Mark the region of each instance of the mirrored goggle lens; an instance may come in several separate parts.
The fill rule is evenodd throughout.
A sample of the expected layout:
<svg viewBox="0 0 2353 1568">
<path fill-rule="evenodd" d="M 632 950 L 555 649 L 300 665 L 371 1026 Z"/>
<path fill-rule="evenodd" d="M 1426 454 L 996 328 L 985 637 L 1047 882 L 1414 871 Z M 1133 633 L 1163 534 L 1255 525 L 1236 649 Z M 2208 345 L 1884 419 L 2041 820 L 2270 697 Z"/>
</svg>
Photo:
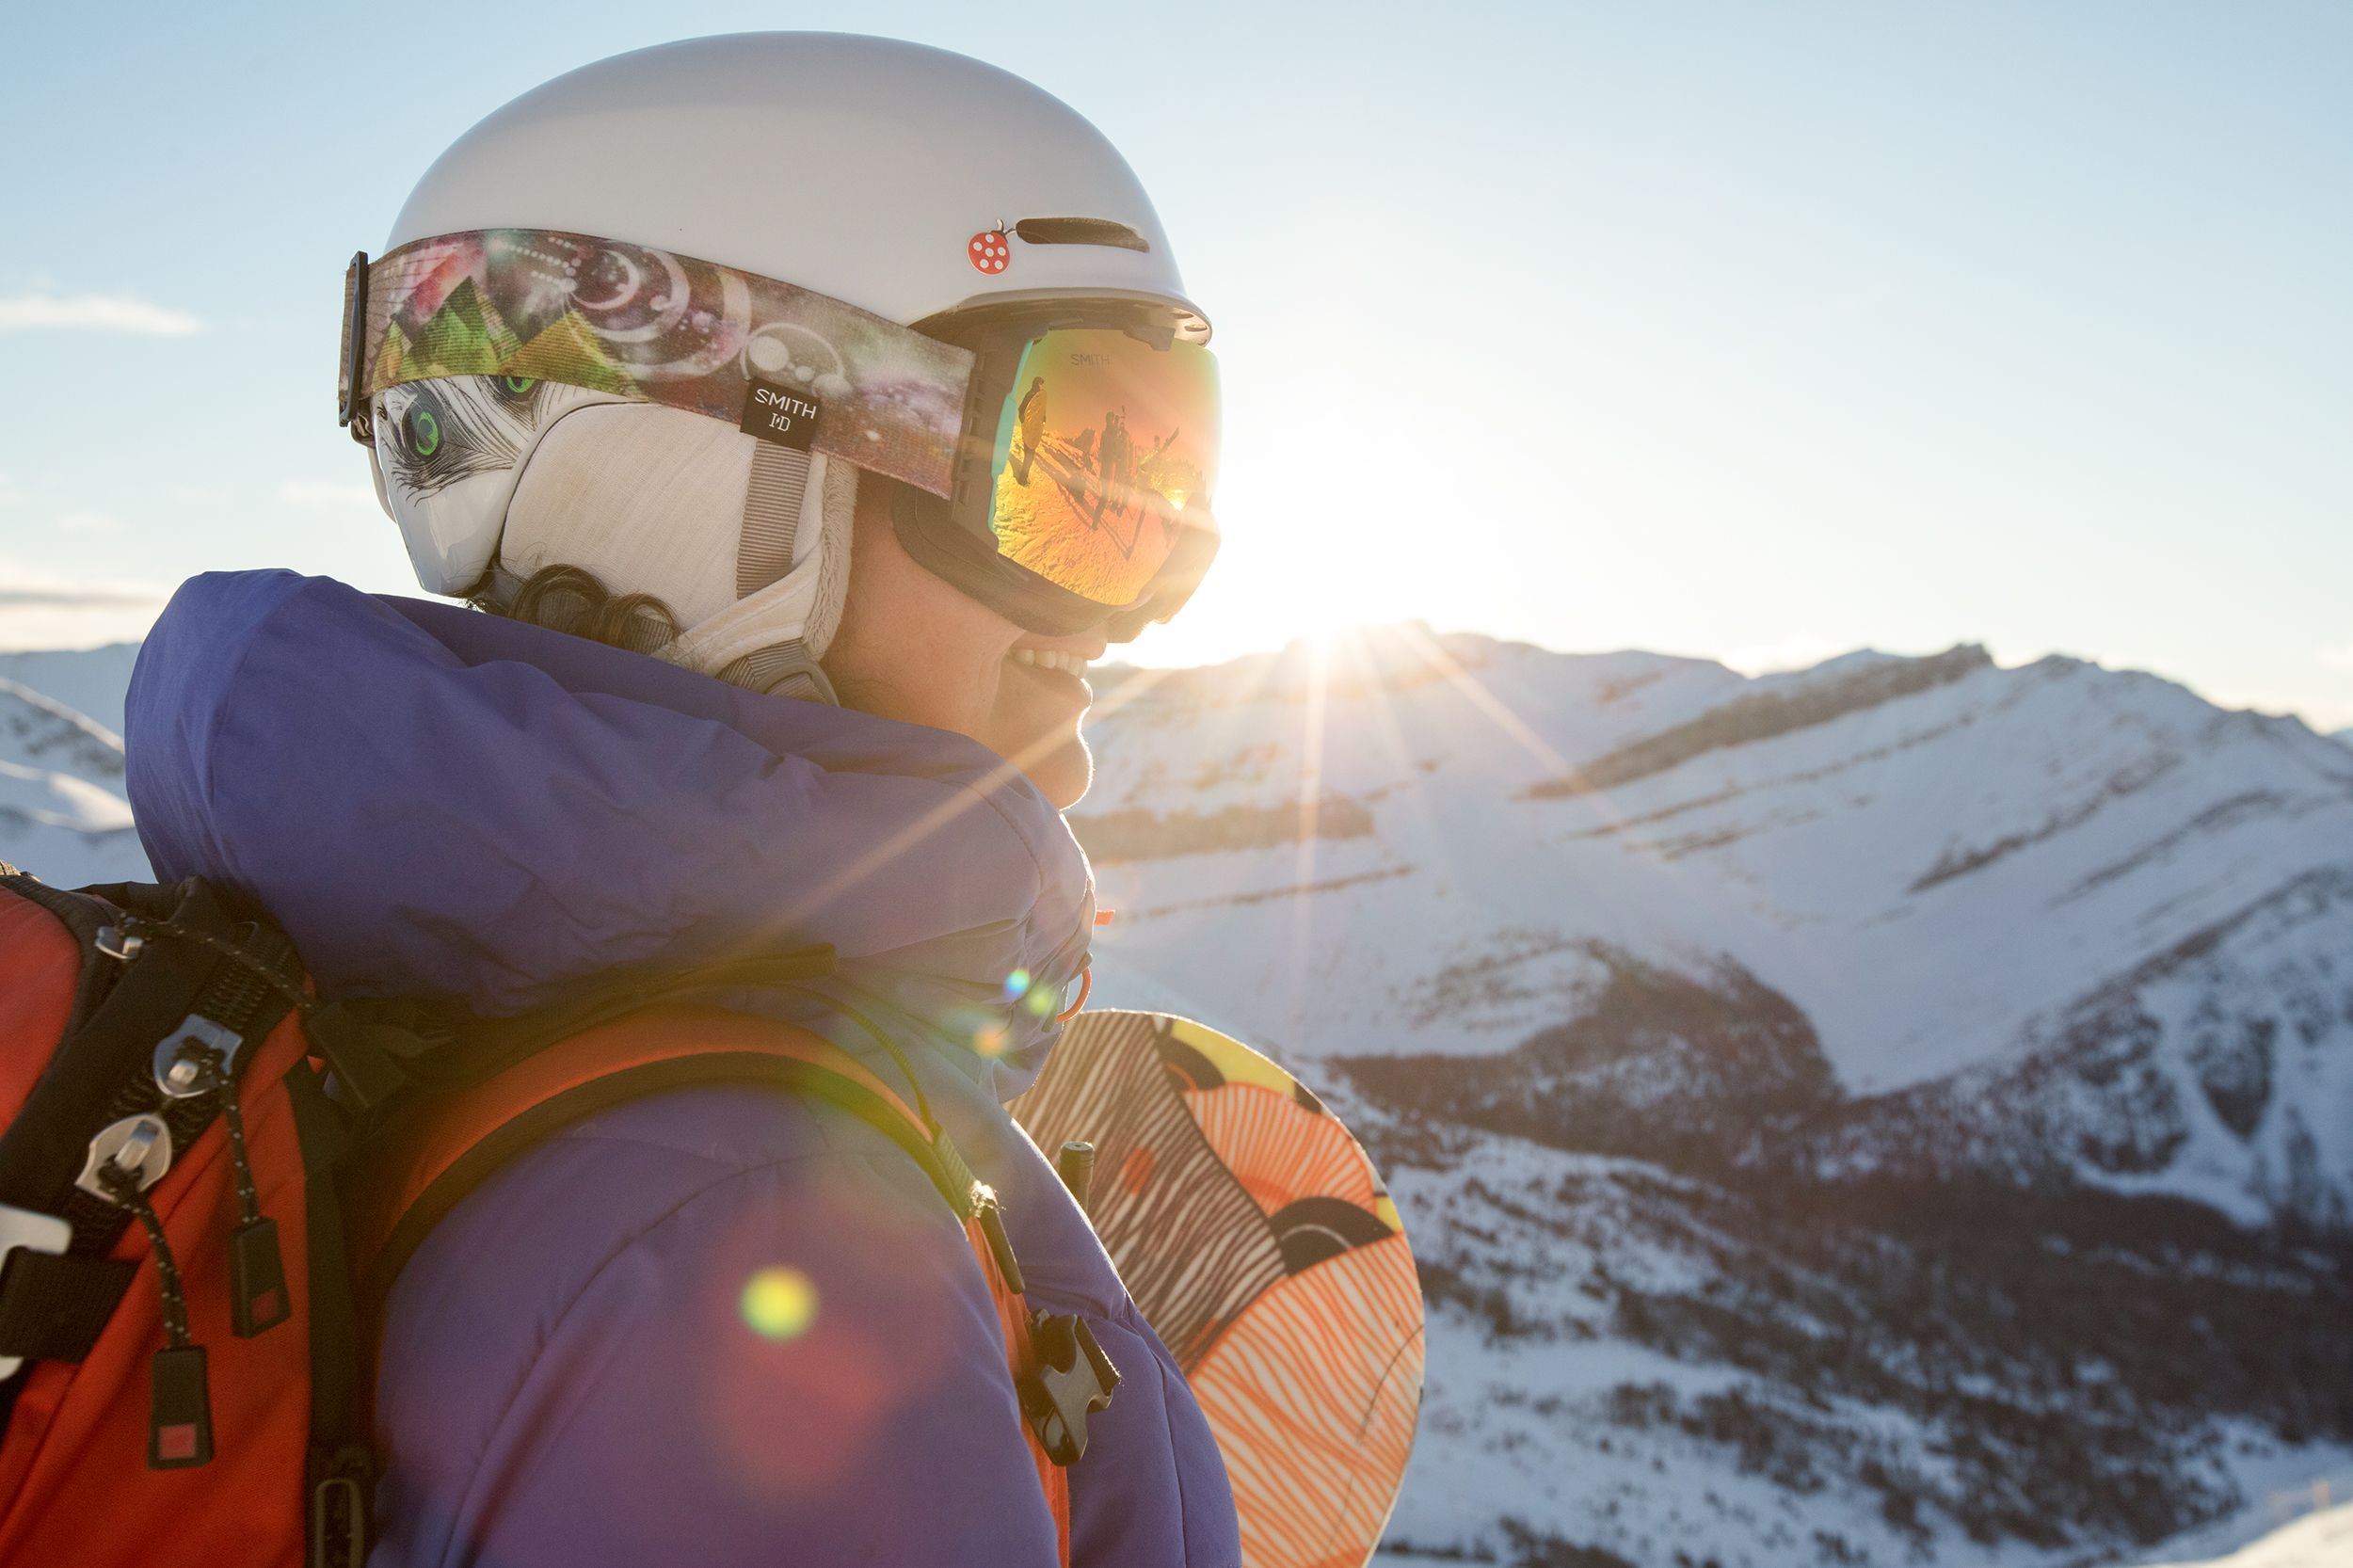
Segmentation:
<svg viewBox="0 0 2353 1568">
<path fill-rule="evenodd" d="M 1182 529 L 1214 530 L 1210 502 L 1216 472 L 1219 406 L 1215 362 L 1205 347 L 1182 341 L 1159 348 L 1114 329 L 1051 330 L 1027 344 L 1001 414 L 995 441 L 991 524 L 1000 555 L 1096 604 L 1124 608 L 1143 597 L 1168 565 Z"/>
</svg>

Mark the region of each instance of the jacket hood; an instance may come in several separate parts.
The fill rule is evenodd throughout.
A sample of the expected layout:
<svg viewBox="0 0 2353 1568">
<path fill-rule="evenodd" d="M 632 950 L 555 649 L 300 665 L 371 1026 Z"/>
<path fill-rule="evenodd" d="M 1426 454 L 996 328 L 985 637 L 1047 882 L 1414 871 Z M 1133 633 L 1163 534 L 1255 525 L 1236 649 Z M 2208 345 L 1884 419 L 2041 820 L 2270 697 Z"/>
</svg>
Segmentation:
<svg viewBox="0 0 2353 1568">
<path fill-rule="evenodd" d="M 968 738 L 834 707 L 759 695 L 651 659 L 449 605 L 367 595 L 329 580 L 268 570 L 192 578 L 172 600 L 139 654 L 126 703 L 127 787 L 144 845 L 160 880 L 201 875 L 256 899 L 290 933 L 325 996 L 450 996 L 488 1016 L 542 1006 L 566 983 L 622 965 L 680 966 L 753 952 L 831 944 L 840 981 L 981 1057 L 970 1064 L 1008 1096 L 1032 1078 L 1058 1026 L 1046 1006 L 1085 966 L 1095 904 L 1086 860 L 1059 814 L 1018 772 Z"/>
</svg>

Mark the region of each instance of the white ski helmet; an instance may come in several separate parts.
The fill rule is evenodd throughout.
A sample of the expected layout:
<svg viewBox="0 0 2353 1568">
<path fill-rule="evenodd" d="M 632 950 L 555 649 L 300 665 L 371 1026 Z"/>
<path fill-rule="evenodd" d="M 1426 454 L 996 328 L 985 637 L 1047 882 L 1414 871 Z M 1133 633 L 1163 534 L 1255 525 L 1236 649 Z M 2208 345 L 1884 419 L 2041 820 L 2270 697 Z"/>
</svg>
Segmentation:
<svg viewBox="0 0 2353 1568">
<path fill-rule="evenodd" d="M 521 95 L 466 132 L 422 177 L 394 223 L 386 250 L 440 236 L 497 230 L 555 231 L 668 252 L 794 285 L 905 326 L 979 303 L 1081 298 L 1152 303 L 1206 335 L 1148 198 L 1119 152 L 1081 115 L 1023 79 L 968 57 L 901 40 L 819 32 L 709 37 L 636 51 L 582 67 Z M 813 663 L 832 635 L 844 592 L 856 471 L 822 452 L 789 455 L 723 422 L 600 388 L 508 376 L 459 376 L 384 387 L 347 415 L 371 450 L 380 499 L 401 527 L 421 584 L 432 593 L 491 598 L 536 568 L 560 563 L 591 570 L 615 592 L 655 594 L 675 611 L 682 634 L 662 656 L 760 689 L 824 693 Z M 758 374 L 820 385 L 845 367 L 840 355 L 778 349 L 769 339 Z"/>
</svg>

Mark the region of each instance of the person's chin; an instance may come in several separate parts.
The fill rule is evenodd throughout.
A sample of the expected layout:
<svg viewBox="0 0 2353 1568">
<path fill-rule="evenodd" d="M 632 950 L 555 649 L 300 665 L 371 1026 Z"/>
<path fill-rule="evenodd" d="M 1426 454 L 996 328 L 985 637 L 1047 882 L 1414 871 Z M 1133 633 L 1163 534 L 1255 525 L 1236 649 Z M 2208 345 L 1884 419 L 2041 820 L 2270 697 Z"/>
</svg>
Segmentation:
<svg viewBox="0 0 2353 1568">
<path fill-rule="evenodd" d="M 1092 780 L 1092 757 L 1081 736 L 1074 732 L 1062 743 L 1031 760 L 1023 769 L 1035 786 L 1058 810 L 1067 810 L 1084 796 Z"/>
</svg>

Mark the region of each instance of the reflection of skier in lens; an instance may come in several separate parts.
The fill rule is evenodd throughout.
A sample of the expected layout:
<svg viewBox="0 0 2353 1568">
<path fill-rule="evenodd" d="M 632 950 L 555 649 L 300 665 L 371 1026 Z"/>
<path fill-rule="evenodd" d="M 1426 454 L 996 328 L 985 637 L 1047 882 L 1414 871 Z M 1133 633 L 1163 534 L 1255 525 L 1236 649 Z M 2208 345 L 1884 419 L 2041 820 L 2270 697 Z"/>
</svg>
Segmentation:
<svg viewBox="0 0 2353 1568">
<path fill-rule="evenodd" d="M 1077 438 L 1065 443 L 1076 456 L 1076 463 L 1059 460 L 1049 466 L 1049 472 L 1072 513 L 1081 519 L 1089 518 L 1088 473 L 1096 465 L 1097 434 L 1092 426 L 1080 431 Z"/>
<path fill-rule="evenodd" d="M 1016 484 L 1028 487 L 1032 464 L 1042 438 L 1046 412 L 1042 377 L 1034 377 L 1017 408 L 1017 423 L 1021 438 L 1021 451 L 1012 465 Z"/>
<path fill-rule="evenodd" d="M 1154 508 L 1150 501 L 1162 499 L 1162 485 L 1155 475 L 1156 467 L 1180 432 L 1180 427 L 1161 437 L 1144 456 L 1134 464 L 1131 477 L 1136 492 L 1140 524 L 1144 514 L 1158 510 L 1164 531 L 1173 533 L 1175 525 L 1173 517 L 1167 507 Z"/>
<path fill-rule="evenodd" d="M 1124 416 L 1117 411 L 1107 411 L 1102 438 L 1098 447 L 1096 465 L 1097 479 L 1092 524 L 1099 528 L 1105 509 L 1106 499 L 1112 487 L 1121 482 L 1130 450 Z M 1114 519 L 1125 509 L 1125 501 L 1110 508 Z"/>
<path fill-rule="evenodd" d="M 1151 450 L 1136 466 L 1137 476 L 1147 475 L 1180 432 L 1173 430 L 1155 443 Z"/>
</svg>

